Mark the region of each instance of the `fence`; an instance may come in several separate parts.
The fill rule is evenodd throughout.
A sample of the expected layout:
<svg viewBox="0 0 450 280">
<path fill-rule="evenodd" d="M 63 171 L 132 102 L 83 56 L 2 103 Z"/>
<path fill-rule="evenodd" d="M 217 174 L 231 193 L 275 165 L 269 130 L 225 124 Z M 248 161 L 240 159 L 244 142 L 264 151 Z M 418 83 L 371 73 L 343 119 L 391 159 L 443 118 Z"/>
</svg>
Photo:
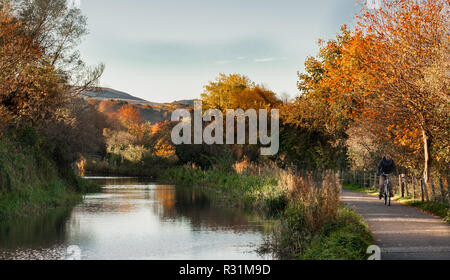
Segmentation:
<svg viewBox="0 0 450 280">
<path fill-rule="evenodd" d="M 423 179 L 417 177 L 411 174 L 406 174 L 404 173 L 397 176 L 392 175 L 391 180 L 394 193 L 404 198 L 410 198 L 425 201 L 433 201 L 446 203 L 450 203 L 450 192 L 448 184 L 448 177 L 431 177 L 429 183 L 425 184 Z M 379 190 L 379 177 L 376 173 L 363 171 L 341 171 L 340 176 L 343 180 L 343 184 L 354 185 L 366 189 Z"/>
</svg>

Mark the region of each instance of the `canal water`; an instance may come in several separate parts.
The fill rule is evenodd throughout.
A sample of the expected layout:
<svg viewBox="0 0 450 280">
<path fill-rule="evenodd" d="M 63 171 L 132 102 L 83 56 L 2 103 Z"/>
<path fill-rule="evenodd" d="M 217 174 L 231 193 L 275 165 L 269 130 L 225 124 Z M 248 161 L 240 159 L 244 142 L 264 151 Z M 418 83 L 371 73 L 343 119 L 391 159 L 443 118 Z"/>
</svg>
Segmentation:
<svg viewBox="0 0 450 280">
<path fill-rule="evenodd" d="M 270 257 L 260 255 L 256 252 L 270 226 L 269 222 L 257 216 L 232 207 L 217 206 L 205 193 L 196 188 L 155 184 L 145 179 L 132 178 L 88 177 L 104 187 L 102 193 L 86 195 L 82 203 L 74 208 L 54 210 L 43 216 L 12 220 L 0 223 L 0 259 L 51 259 L 140 260 L 252 260 L 268 259 Z"/>
</svg>

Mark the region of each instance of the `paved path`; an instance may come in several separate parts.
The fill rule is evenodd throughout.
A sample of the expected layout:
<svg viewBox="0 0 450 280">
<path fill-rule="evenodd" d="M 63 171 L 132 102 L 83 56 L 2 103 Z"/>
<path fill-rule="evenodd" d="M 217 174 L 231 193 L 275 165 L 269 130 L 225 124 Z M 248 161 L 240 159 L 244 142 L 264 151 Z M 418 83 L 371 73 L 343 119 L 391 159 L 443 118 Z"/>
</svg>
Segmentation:
<svg viewBox="0 0 450 280">
<path fill-rule="evenodd" d="M 377 245 L 382 248 L 382 260 L 417 260 L 450 260 L 450 225 L 438 218 L 428 215 L 417 209 L 394 202 L 388 207 L 376 197 L 366 194 L 347 190 L 343 190 L 342 201 L 357 211 L 367 222 L 375 238 Z"/>
</svg>

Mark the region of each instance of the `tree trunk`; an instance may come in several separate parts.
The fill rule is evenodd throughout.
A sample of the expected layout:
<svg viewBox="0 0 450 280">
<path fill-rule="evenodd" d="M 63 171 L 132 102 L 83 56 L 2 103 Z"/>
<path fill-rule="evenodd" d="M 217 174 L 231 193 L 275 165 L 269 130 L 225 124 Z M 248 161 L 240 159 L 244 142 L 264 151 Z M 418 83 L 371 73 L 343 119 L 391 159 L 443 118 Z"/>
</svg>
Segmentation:
<svg viewBox="0 0 450 280">
<path fill-rule="evenodd" d="M 421 201 L 424 202 L 425 200 L 424 191 L 425 191 L 424 187 L 425 183 L 423 178 L 421 181 L 420 179 L 421 187 Z"/>
<path fill-rule="evenodd" d="M 405 191 L 404 184 L 402 179 L 402 175 L 400 173 L 398 177 L 399 186 L 401 193 L 401 197 L 404 198 L 405 196 Z"/>
<path fill-rule="evenodd" d="M 428 132 L 424 130 L 422 130 L 423 137 L 424 157 L 424 171 L 423 176 L 425 187 L 426 189 L 429 183 L 431 166 L 432 163 L 430 153 L 431 141 L 431 137 L 430 137 Z"/>
</svg>

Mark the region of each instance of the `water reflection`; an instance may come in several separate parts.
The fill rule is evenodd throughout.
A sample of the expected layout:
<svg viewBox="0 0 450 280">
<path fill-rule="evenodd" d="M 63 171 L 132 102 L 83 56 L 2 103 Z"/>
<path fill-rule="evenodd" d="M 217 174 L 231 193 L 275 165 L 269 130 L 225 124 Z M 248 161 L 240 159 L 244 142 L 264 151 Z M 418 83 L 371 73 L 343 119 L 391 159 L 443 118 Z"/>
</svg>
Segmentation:
<svg viewBox="0 0 450 280">
<path fill-rule="evenodd" d="M 50 212 L 45 216 L 33 217 L 24 219 L 12 220 L 5 222 L 1 222 L 0 227 L 0 248 L 13 248 L 27 246 L 32 246 L 43 247 L 63 242 L 65 237 L 65 223 L 70 215 L 70 211 L 65 209 L 59 209 Z"/>
<path fill-rule="evenodd" d="M 59 210 L 42 217 L 10 222 L 0 225 L 0 258 L 7 259 L 53 259 L 64 258 L 66 248 L 72 244 L 81 247 L 83 259 L 259 259 L 264 258 L 255 253 L 256 246 L 261 243 L 265 224 L 258 217 L 246 215 L 236 209 L 215 206 L 205 193 L 193 188 L 159 185 L 148 183 L 146 179 L 130 178 L 95 178 L 96 181 L 105 186 L 101 194 L 86 195 L 83 203 L 71 210 Z"/>
</svg>

